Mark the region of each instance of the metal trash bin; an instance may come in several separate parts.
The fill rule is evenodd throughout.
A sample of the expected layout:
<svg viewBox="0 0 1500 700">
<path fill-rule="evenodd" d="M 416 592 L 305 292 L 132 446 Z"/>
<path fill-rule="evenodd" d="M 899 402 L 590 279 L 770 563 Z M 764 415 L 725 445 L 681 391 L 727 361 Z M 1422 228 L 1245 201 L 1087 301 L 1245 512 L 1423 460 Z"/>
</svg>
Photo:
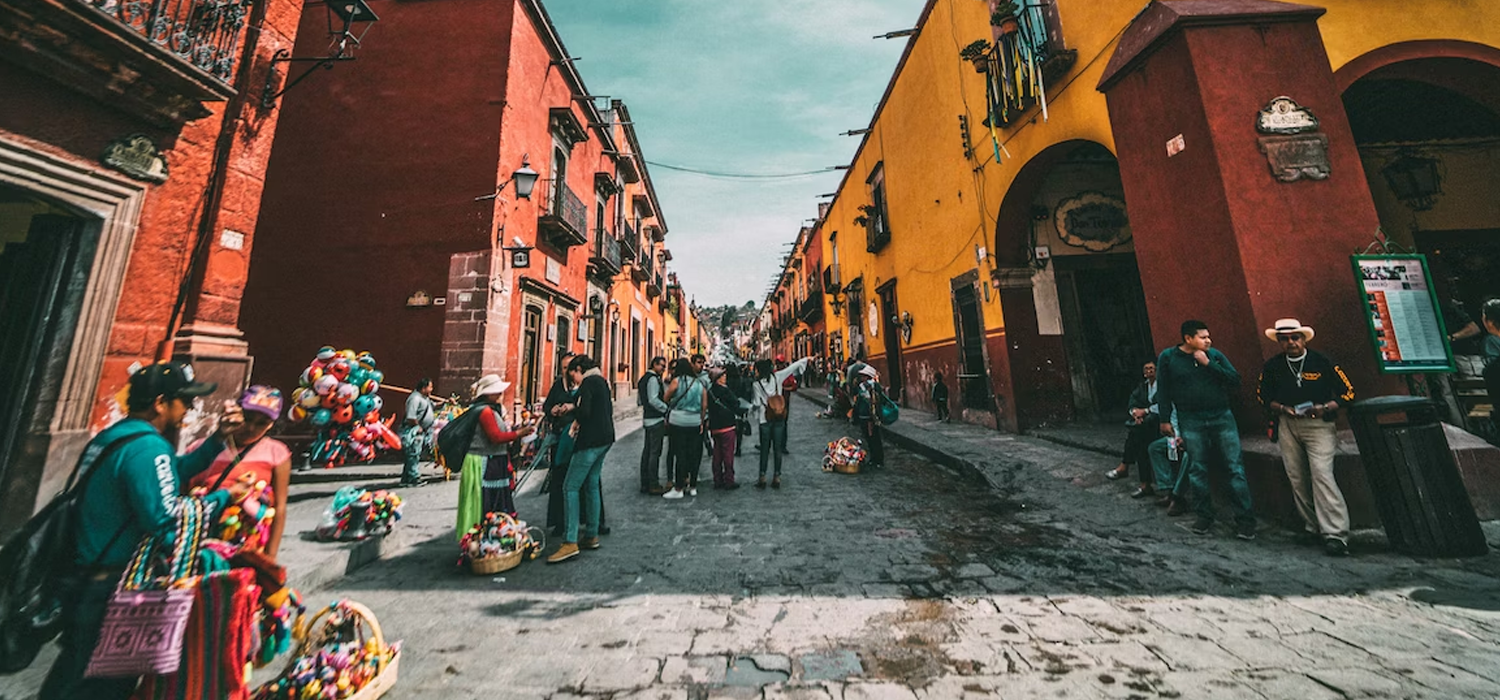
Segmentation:
<svg viewBox="0 0 1500 700">
<path fill-rule="evenodd" d="M 1429 557 L 1457 557 L 1486 555 L 1488 547 L 1440 420 L 1438 403 L 1424 397 L 1384 396 L 1353 402 L 1349 407 L 1349 416 L 1366 474 L 1389 541 L 1394 549 L 1411 555 Z"/>
</svg>

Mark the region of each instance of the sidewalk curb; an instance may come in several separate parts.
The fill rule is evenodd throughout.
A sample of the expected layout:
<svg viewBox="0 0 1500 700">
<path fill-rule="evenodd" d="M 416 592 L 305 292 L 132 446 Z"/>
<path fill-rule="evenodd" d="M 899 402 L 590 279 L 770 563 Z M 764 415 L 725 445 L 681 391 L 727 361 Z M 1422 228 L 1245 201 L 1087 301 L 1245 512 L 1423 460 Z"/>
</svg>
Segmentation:
<svg viewBox="0 0 1500 700">
<path fill-rule="evenodd" d="M 1110 456 L 1117 456 L 1121 453 L 1119 449 L 1106 449 L 1084 440 L 1070 439 L 1059 435 L 1025 431 L 1025 436 L 1072 448 Z"/>
</svg>

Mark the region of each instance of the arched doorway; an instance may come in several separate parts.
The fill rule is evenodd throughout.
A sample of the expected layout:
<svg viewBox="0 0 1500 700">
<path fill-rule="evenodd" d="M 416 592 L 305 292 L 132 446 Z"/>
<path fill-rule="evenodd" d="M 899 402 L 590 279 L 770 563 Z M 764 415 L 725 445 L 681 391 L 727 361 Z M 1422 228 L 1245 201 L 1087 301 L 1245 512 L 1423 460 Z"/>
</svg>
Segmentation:
<svg viewBox="0 0 1500 700">
<path fill-rule="evenodd" d="M 1428 256 L 1450 334 L 1461 330 L 1469 318 L 1478 322 L 1482 303 L 1500 296 L 1500 201 L 1495 188 L 1500 179 L 1500 95 L 1493 87 L 1500 84 L 1500 49 L 1476 49 L 1473 56 L 1461 56 L 1447 44 L 1429 47 L 1433 55 L 1418 55 L 1423 47 L 1406 45 L 1384 49 L 1354 63 L 1361 75 L 1348 82 L 1342 96 L 1381 225 L 1390 240 Z M 1461 370 L 1452 382 L 1455 392 L 1438 391 L 1448 400 L 1451 420 L 1472 429 L 1488 425 L 1487 421 L 1468 421 L 1469 412 L 1487 399 L 1468 385 L 1482 385 L 1476 380 L 1483 326 L 1477 336 L 1452 343 Z M 1400 60 L 1380 60 L 1385 53 Z"/>
<path fill-rule="evenodd" d="M 1117 160 L 1107 148 L 1095 142 L 1079 140 L 1056 144 L 1026 163 L 1007 195 L 998 218 L 995 251 L 1003 266 L 1003 308 L 1020 428 L 1071 420 L 1114 420 L 1122 417 L 1132 388 L 1140 381 L 1141 364 L 1155 355 Z"/>
</svg>

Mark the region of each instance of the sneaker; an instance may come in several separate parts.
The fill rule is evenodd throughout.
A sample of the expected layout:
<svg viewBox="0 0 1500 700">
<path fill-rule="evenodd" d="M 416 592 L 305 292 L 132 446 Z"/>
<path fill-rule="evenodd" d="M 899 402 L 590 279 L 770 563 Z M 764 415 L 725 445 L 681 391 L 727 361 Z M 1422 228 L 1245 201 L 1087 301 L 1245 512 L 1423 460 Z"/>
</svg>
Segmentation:
<svg viewBox="0 0 1500 700">
<path fill-rule="evenodd" d="M 765 479 L 762 477 L 758 479 L 755 485 L 755 488 L 763 490 L 766 488 L 767 484 Z"/>
<path fill-rule="evenodd" d="M 1188 513 L 1189 511 L 1187 502 L 1183 499 L 1177 498 L 1172 498 L 1166 514 L 1171 517 L 1177 517 Z"/>
<path fill-rule="evenodd" d="M 649 495 L 661 495 L 667 492 L 669 488 L 655 483 L 643 492 Z"/>
<path fill-rule="evenodd" d="M 1249 522 L 1240 524 L 1236 527 L 1236 538 L 1248 541 L 1256 539 L 1256 526 L 1254 522 Z"/>
<path fill-rule="evenodd" d="M 1166 508 L 1172 505 L 1174 499 L 1170 496 L 1161 496 L 1154 503 L 1155 507 Z"/>
<path fill-rule="evenodd" d="M 1298 544 L 1308 546 L 1324 545 L 1324 539 L 1319 533 L 1306 531 L 1302 531 L 1293 540 Z"/>
<path fill-rule="evenodd" d="M 404 480 L 397 483 L 397 488 L 415 488 L 425 486 L 425 482 L 420 480 L 412 481 L 406 481 Z"/>
<path fill-rule="evenodd" d="M 599 537 L 583 538 L 578 544 L 578 547 L 582 549 L 593 550 L 601 549 L 601 543 Z"/>
<path fill-rule="evenodd" d="M 1348 548 L 1347 543 L 1342 540 L 1334 538 L 1329 538 L 1324 541 L 1324 550 L 1327 555 L 1337 557 L 1348 556 Z"/>
<path fill-rule="evenodd" d="M 1206 535 L 1210 533 L 1213 523 L 1212 519 L 1200 516 L 1191 527 L 1192 532 L 1199 535 Z"/>
<path fill-rule="evenodd" d="M 680 499 L 684 498 L 684 492 L 675 488 L 665 493 L 661 496 L 665 499 L 672 500 Z"/>
<path fill-rule="evenodd" d="M 781 477 L 777 476 L 773 478 L 771 484 L 771 488 L 776 489 L 781 489 Z"/>
<path fill-rule="evenodd" d="M 1109 470 L 1105 475 L 1107 479 L 1113 481 L 1123 478 L 1128 475 L 1128 470 L 1122 466 Z"/>
<path fill-rule="evenodd" d="M 1155 495 L 1154 489 L 1148 485 L 1140 485 L 1131 495 L 1131 499 L 1139 499 L 1151 497 Z"/>
<path fill-rule="evenodd" d="M 569 560 L 578 556 L 580 551 L 577 543 L 563 543 L 553 554 L 547 557 L 546 564 L 557 564 Z"/>
<path fill-rule="evenodd" d="M 687 490 L 687 495 L 695 497 L 698 495 L 698 488 L 694 487 Z"/>
</svg>

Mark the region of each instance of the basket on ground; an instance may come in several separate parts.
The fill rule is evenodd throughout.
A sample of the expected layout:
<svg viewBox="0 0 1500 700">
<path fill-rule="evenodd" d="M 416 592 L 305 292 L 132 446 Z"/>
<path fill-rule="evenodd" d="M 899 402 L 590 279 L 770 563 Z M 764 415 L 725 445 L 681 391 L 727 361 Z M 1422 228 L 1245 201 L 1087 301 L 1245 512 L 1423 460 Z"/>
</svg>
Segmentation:
<svg viewBox="0 0 1500 700">
<path fill-rule="evenodd" d="M 542 550 L 544 535 L 540 529 L 528 526 L 508 513 L 500 512 L 486 513 L 482 522 L 470 528 L 460 539 L 460 565 L 467 564 L 475 575 L 489 575 L 513 569 L 525 558 L 534 558 Z"/>
<path fill-rule="evenodd" d="M 281 675 L 256 690 L 255 700 L 297 700 L 308 697 L 323 697 L 321 690 L 329 684 L 341 687 L 338 696 L 354 700 L 378 700 L 397 683 L 400 654 L 399 643 L 387 644 L 378 620 L 368 608 L 356 602 L 344 599 L 319 611 L 311 618 L 305 634 Z"/>
<path fill-rule="evenodd" d="M 862 442 L 844 437 L 829 443 L 826 449 L 823 464 L 824 471 L 831 471 L 842 474 L 858 474 L 861 466 L 866 457 L 866 452 Z"/>
<path fill-rule="evenodd" d="M 492 575 L 513 569 L 521 563 L 526 550 L 517 550 L 512 552 L 498 555 L 471 559 L 470 566 L 473 573 L 477 575 Z"/>
</svg>

